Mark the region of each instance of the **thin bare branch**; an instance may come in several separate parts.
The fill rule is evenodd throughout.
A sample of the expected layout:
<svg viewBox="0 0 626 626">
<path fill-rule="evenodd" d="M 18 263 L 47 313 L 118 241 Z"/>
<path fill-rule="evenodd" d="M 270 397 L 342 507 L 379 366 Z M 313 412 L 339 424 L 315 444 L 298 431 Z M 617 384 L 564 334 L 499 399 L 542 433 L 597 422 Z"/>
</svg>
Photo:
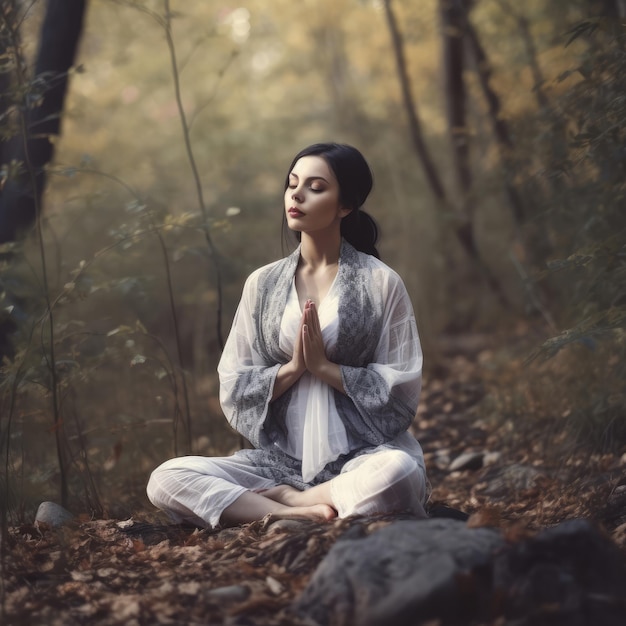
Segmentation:
<svg viewBox="0 0 626 626">
<path fill-rule="evenodd" d="M 212 104 L 219 92 L 219 88 L 226 72 L 238 54 L 238 50 L 233 50 L 226 62 L 218 73 L 211 95 L 207 99 L 207 100 L 194 111 L 190 117 L 188 125 L 190 131 L 195 121 L 202 111 Z"/>
<path fill-rule="evenodd" d="M 217 298 L 216 329 L 217 340 L 222 351 L 224 346 L 222 327 L 222 315 L 223 297 L 222 278 L 219 258 L 213 242 L 208 224 L 208 210 L 204 198 L 201 180 L 191 141 L 189 125 L 187 121 L 187 116 L 183 104 L 175 43 L 173 37 L 170 6 L 169 0 L 164 0 L 165 22 L 164 30 L 170 56 L 175 95 L 184 141 L 189 162 L 195 184 L 198 203 L 203 219 L 205 241 L 212 259 L 215 271 Z"/>
<path fill-rule="evenodd" d="M 419 160 L 422 164 L 429 186 L 435 197 L 442 201 L 446 200 L 445 189 L 429 151 L 424 140 L 420 122 L 417 112 L 417 106 L 412 93 L 404 50 L 403 38 L 397 23 L 391 2 L 391 0 L 385 0 L 384 5 L 386 18 L 391 36 L 397 71 L 409 124 L 410 137 Z"/>
</svg>

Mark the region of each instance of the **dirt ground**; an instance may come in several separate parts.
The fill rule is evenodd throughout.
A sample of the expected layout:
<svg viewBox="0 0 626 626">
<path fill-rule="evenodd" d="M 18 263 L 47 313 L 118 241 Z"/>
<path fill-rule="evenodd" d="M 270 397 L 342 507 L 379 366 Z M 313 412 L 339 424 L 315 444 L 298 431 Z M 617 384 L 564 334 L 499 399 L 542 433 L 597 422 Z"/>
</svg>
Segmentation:
<svg viewBox="0 0 626 626">
<path fill-rule="evenodd" d="M 10 529 L 2 561 L 2 625 L 142 624 L 215 624 L 305 626 L 289 609 L 330 547 L 345 530 L 359 524 L 369 533 L 392 521 L 393 517 L 339 520 L 325 524 L 264 521 L 218 532 L 166 525 L 142 512 L 129 520 L 78 520 L 60 529 L 30 524 Z M 501 527 L 513 541 L 569 518 L 592 519 L 626 554 L 626 450 L 600 453 L 570 442 L 557 420 L 539 430 L 537 420 L 498 417 L 497 388 L 500 377 L 487 365 L 494 362 L 488 346 L 450 352 L 424 382 L 423 394 L 414 428 L 422 444 L 433 489 L 429 507 L 444 505 L 469 513 L 469 525 Z"/>
</svg>

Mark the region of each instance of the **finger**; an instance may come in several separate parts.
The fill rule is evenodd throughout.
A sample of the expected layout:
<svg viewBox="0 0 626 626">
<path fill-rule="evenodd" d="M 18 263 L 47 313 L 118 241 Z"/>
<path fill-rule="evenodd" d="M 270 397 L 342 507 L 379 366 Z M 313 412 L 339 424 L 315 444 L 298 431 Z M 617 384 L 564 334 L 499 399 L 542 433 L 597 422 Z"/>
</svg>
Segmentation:
<svg viewBox="0 0 626 626">
<path fill-rule="evenodd" d="M 313 320 L 312 315 L 311 308 L 307 306 L 304 313 L 304 323 L 303 328 L 305 325 L 309 327 L 308 330 L 312 330 L 313 326 Z"/>
<path fill-rule="evenodd" d="M 292 359 L 298 367 L 302 366 L 304 363 L 304 357 L 302 341 L 302 330 L 305 322 L 303 314 L 300 324 L 299 332 L 296 335 L 293 347 L 293 352 Z"/>
<path fill-rule="evenodd" d="M 325 355 L 325 349 L 321 333 L 316 328 L 315 320 L 312 318 L 311 323 L 307 323 L 306 328 L 306 333 L 303 340 L 307 342 L 308 358 L 313 358 L 320 357 Z"/>
<path fill-rule="evenodd" d="M 321 333 L 319 330 L 319 326 L 313 315 L 310 319 L 307 323 L 308 329 L 308 335 L 311 341 L 311 345 L 317 345 L 322 343 Z"/>
<path fill-rule="evenodd" d="M 321 327 L 319 319 L 319 315 L 317 309 L 314 304 L 313 304 L 311 308 L 313 310 L 311 311 L 312 323 L 315 328 L 315 332 L 321 336 Z"/>
<path fill-rule="evenodd" d="M 308 326 L 305 323 L 302 328 L 301 339 L 300 339 L 302 347 L 302 351 L 303 357 L 306 362 L 310 354 L 311 348 L 311 344 Z"/>
<path fill-rule="evenodd" d="M 306 324 L 303 326 L 302 341 L 303 349 L 308 351 L 309 356 L 313 355 L 314 351 L 319 350 L 321 346 L 320 338 L 313 332 L 313 328 L 310 324 Z"/>
</svg>

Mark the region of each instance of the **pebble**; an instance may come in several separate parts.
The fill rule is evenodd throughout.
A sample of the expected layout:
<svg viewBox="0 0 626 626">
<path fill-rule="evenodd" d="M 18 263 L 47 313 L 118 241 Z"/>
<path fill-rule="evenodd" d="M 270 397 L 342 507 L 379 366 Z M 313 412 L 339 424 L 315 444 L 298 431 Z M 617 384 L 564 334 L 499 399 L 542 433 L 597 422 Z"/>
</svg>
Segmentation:
<svg viewBox="0 0 626 626">
<path fill-rule="evenodd" d="M 280 595 L 285 589 L 284 585 L 281 582 L 270 576 L 266 576 L 266 583 L 271 592 L 275 595 Z"/>
<path fill-rule="evenodd" d="M 307 520 L 301 519 L 280 519 L 271 523 L 268 532 L 299 530 L 306 524 Z"/>
<path fill-rule="evenodd" d="M 497 451 L 492 451 L 494 452 L 489 452 L 485 453 L 483 460 L 483 465 L 486 466 L 492 465 L 498 462 L 501 457 L 501 452 Z"/>
<path fill-rule="evenodd" d="M 45 501 L 40 504 L 37 511 L 35 519 L 35 523 L 44 523 L 55 528 L 59 527 L 73 520 L 74 516 L 63 507 L 53 502 Z"/>
<path fill-rule="evenodd" d="M 251 592 L 249 587 L 242 585 L 232 585 L 230 586 L 220 587 L 209 590 L 206 595 L 209 598 L 221 601 L 235 601 L 240 602 L 244 601 L 249 597 Z"/>
<path fill-rule="evenodd" d="M 476 470 L 483 467 L 485 452 L 465 452 L 452 461 L 448 469 L 450 472 L 466 470 Z"/>
</svg>

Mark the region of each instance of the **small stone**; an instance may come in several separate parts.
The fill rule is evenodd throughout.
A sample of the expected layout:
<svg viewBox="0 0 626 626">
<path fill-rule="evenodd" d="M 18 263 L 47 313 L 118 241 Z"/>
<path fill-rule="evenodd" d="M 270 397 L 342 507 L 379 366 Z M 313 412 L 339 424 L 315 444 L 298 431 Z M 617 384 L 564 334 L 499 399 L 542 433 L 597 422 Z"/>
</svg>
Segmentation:
<svg viewBox="0 0 626 626">
<path fill-rule="evenodd" d="M 280 595 L 285 589 L 284 585 L 281 582 L 270 576 L 266 576 L 266 583 L 271 592 L 275 595 Z"/>
<path fill-rule="evenodd" d="M 448 449 L 440 449 L 435 452 L 435 456 L 434 463 L 437 468 L 441 470 L 444 470 L 448 468 L 450 464 L 450 454 Z"/>
<path fill-rule="evenodd" d="M 450 464 L 449 471 L 476 470 L 483 467 L 484 456 L 484 452 L 465 452 L 459 456 Z"/>
<path fill-rule="evenodd" d="M 35 523 L 44 523 L 55 528 L 59 527 L 73 520 L 74 516 L 63 507 L 53 502 L 47 501 L 41 503 L 38 508 L 35 519 Z"/>
<path fill-rule="evenodd" d="M 491 467 L 481 479 L 488 485 L 482 492 L 483 494 L 498 498 L 504 497 L 513 490 L 518 491 L 533 488 L 541 475 L 539 471 L 533 467 L 515 464 L 504 467 Z"/>
<path fill-rule="evenodd" d="M 230 601 L 237 602 L 245 601 L 250 595 L 250 591 L 249 587 L 241 585 L 232 585 L 230 586 L 220 587 L 209 590 L 206 595 L 208 599 L 213 599 L 217 601 L 228 602 Z"/>
<path fill-rule="evenodd" d="M 133 519 L 129 518 L 130 519 L 119 521 L 121 522 L 117 522 L 116 526 L 122 530 L 125 530 L 132 527 L 135 523 Z"/>
<path fill-rule="evenodd" d="M 197 596 L 201 589 L 201 583 L 197 581 L 187 581 L 179 584 L 178 587 L 178 591 L 180 594 L 192 596 Z"/>
<path fill-rule="evenodd" d="M 270 533 L 278 531 L 282 531 L 299 530 L 303 528 L 309 520 L 299 519 L 279 519 L 271 524 L 268 531 Z"/>
<path fill-rule="evenodd" d="M 501 452 L 497 451 L 492 451 L 494 452 L 489 452 L 485 453 L 483 460 L 483 465 L 486 466 L 492 465 L 498 462 L 501 457 Z"/>
</svg>

